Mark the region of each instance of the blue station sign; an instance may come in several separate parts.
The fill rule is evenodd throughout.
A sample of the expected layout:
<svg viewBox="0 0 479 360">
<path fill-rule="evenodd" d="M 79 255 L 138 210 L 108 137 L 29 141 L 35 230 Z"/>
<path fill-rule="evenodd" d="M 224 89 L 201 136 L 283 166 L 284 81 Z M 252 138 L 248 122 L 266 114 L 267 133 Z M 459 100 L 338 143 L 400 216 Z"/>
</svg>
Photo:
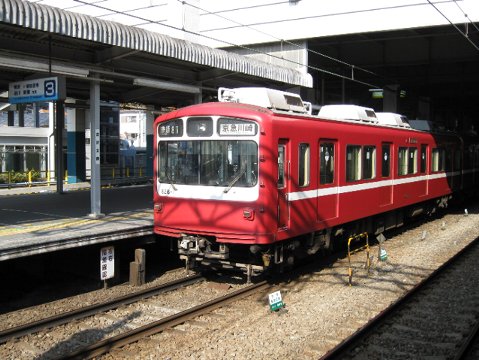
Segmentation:
<svg viewBox="0 0 479 360">
<path fill-rule="evenodd" d="M 66 93 L 65 78 L 61 77 L 50 77 L 46 78 L 34 79 L 11 83 L 9 85 L 9 102 L 12 104 L 38 102 L 64 100 L 66 97 Z"/>
</svg>

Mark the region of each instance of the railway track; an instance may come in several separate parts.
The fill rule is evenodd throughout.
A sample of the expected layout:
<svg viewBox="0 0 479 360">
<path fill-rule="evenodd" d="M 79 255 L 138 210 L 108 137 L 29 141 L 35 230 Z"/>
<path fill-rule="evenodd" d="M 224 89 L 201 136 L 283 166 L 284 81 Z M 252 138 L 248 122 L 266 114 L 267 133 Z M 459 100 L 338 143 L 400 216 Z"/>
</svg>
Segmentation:
<svg viewBox="0 0 479 360">
<path fill-rule="evenodd" d="M 127 295 L 105 302 L 88 306 L 33 322 L 25 324 L 12 328 L 6 330 L 0 331 L 0 344 L 12 339 L 18 338 L 24 336 L 46 329 L 61 325 L 103 312 L 107 311 L 157 295 L 199 282 L 205 279 L 200 275 L 194 275 L 189 277 L 168 282 L 160 285 Z"/>
<path fill-rule="evenodd" d="M 479 274 L 477 266 L 479 255 L 479 237 L 411 290 L 403 297 L 383 311 L 366 325 L 322 357 L 323 360 L 342 359 L 389 359 L 422 358 L 460 359 L 466 358 L 472 352 L 477 352 L 477 335 L 479 327 Z"/>
<path fill-rule="evenodd" d="M 114 349 L 137 341 L 141 339 L 155 334 L 204 314 L 206 314 L 218 308 L 251 295 L 257 292 L 262 291 L 271 286 L 266 280 L 265 280 L 222 296 L 181 312 L 121 334 L 98 342 L 71 353 L 60 359 L 87 359 L 102 355 L 109 352 Z"/>
</svg>

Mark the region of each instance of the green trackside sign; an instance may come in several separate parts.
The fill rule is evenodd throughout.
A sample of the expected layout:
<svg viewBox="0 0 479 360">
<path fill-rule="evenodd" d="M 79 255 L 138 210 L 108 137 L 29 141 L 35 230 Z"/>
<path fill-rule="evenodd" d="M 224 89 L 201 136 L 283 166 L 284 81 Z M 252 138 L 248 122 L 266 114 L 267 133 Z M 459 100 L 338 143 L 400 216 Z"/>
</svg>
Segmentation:
<svg viewBox="0 0 479 360">
<path fill-rule="evenodd" d="M 284 302 L 283 304 L 282 297 L 280 291 L 276 291 L 276 292 L 269 294 L 269 299 L 270 309 L 271 311 L 275 311 L 279 310 L 284 307 Z"/>
</svg>

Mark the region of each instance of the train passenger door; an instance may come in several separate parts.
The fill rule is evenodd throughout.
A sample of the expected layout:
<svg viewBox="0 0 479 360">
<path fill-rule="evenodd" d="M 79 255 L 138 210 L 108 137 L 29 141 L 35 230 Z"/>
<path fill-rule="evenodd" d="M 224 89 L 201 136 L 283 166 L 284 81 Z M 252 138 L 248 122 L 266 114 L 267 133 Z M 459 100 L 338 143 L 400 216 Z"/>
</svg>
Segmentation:
<svg viewBox="0 0 479 360">
<path fill-rule="evenodd" d="M 278 228 L 289 228 L 290 222 L 289 205 L 288 196 L 290 164 L 288 149 L 288 140 L 284 139 L 280 139 L 278 146 L 278 181 L 277 185 L 278 189 Z"/>
<path fill-rule="evenodd" d="M 382 143 L 381 162 L 381 180 L 382 186 L 378 187 L 379 201 L 379 205 L 384 206 L 391 205 L 393 200 L 392 196 L 393 192 L 392 177 L 392 160 L 392 148 L 391 143 Z"/>
<path fill-rule="evenodd" d="M 319 222 L 326 222 L 326 226 L 328 221 L 338 217 L 338 178 L 337 149 L 337 141 L 332 139 L 325 140 L 320 140 L 319 147 L 319 177 L 317 213 Z"/>
<path fill-rule="evenodd" d="M 419 192 L 418 195 L 421 196 L 419 197 L 428 195 L 428 189 L 427 168 L 427 161 L 428 145 L 426 144 L 421 144 L 420 155 L 420 162 L 419 171 L 421 175 L 421 179 L 418 183 L 418 188 Z"/>
</svg>

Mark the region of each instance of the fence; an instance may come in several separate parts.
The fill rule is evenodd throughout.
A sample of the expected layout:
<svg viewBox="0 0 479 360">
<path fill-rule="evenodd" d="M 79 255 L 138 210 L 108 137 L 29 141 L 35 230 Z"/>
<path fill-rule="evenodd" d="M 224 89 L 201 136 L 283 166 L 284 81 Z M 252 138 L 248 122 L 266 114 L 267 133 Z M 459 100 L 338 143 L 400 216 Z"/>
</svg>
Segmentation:
<svg viewBox="0 0 479 360">
<path fill-rule="evenodd" d="M 24 187 L 28 187 L 44 185 L 52 185 L 56 184 L 56 176 L 55 171 L 44 171 L 30 170 L 23 172 L 18 172 L 12 171 L 0 173 L 0 188 Z M 151 180 L 151 176 L 146 176 L 144 167 L 135 168 L 123 167 L 116 167 L 110 166 L 101 168 L 101 179 L 102 185 L 115 185 L 133 183 L 145 183 Z M 67 170 L 65 172 L 63 178 L 64 185 L 69 183 Z M 85 181 L 89 181 L 91 177 L 89 169 L 86 173 L 86 177 Z"/>
</svg>

